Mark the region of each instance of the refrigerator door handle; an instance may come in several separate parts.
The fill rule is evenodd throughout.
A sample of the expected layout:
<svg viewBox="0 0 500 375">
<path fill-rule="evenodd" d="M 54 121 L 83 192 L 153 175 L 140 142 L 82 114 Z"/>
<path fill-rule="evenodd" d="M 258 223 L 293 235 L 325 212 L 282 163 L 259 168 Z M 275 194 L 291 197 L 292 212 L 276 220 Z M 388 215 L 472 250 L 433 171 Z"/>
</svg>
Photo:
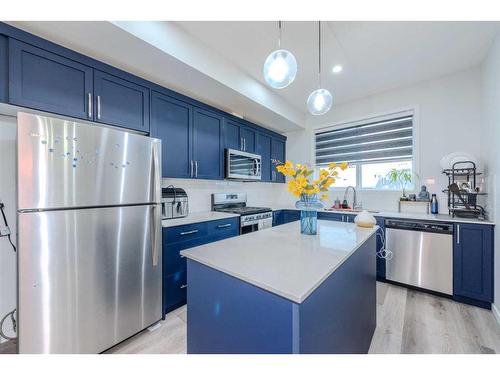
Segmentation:
<svg viewBox="0 0 500 375">
<path fill-rule="evenodd" d="M 161 210 L 158 209 L 158 205 L 154 205 L 152 208 L 152 216 L 153 220 L 152 227 L 152 240 L 151 238 L 152 244 L 152 263 L 153 267 L 158 266 L 159 254 L 159 250 L 158 241 L 161 236 Z"/>
<path fill-rule="evenodd" d="M 160 167 L 160 162 L 159 157 L 158 142 L 154 142 L 152 149 L 152 169 L 153 177 L 152 196 L 153 202 L 157 203 L 161 203 L 161 189 L 160 172 L 161 174 Z"/>
</svg>

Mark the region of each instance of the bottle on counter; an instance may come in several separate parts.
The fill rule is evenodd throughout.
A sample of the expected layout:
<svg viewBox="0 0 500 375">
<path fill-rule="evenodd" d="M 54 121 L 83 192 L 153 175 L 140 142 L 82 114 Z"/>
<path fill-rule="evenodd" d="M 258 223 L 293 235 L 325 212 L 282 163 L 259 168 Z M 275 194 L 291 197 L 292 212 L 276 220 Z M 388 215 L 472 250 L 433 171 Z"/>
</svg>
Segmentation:
<svg viewBox="0 0 500 375">
<path fill-rule="evenodd" d="M 337 197 L 334 202 L 334 208 L 338 209 L 341 208 L 341 204 L 339 198 Z"/>
<path fill-rule="evenodd" d="M 436 195 L 437 194 L 432 194 L 430 203 L 431 205 L 431 213 L 434 214 L 438 214 L 439 210 L 438 209 L 438 201 Z"/>
</svg>

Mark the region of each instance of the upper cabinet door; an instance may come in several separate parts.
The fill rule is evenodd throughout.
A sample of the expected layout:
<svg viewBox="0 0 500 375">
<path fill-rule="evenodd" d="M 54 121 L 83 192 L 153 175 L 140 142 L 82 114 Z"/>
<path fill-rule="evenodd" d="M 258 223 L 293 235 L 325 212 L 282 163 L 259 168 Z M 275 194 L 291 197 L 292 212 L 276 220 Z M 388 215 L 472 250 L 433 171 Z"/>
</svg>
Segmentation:
<svg viewBox="0 0 500 375">
<path fill-rule="evenodd" d="M 269 135 L 262 133 L 257 133 L 257 142 L 256 153 L 261 156 L 261 162 L 262 170 L 261 168 L 262 177 L 262 181 L 266 182 L 271 181 L 271 143 L 272 139 Z"/>
<path fill-rule="evenodd" d="M 240 128 L 241 126 L 237 123 L 228 119 L 224 119 L 224 147 L 237 150 L 242 150 L 242 139 L 240 133 Z"/>
<path fill-rule="evenodd" d="M 153 91 L 151 103 L 151 135 L 162 140 L 162 176 L 176 178 L 190 178 L 192 173 L 190 145 L 192 137 L 192 106 L 188 104 L 170 97 Z"/>
<path fill-rule="evenodd" d="M 9 65 L 8 60 L 8 39 L 5 35 L 0 35 L 0 102 L 8 102 L 8 80 L 9 82 L 8 73 L 9 75 L 8 69 Z"/>
<path fill-rule="evenodd" d="M 95 69 L 94 74 L 95 119 L 98 122 L 118 126 L 149 133 L 150 129 L 149 116 L 149 89 Z"/>
<path fill-rule="evenodd" d="M 271 148 L 271 176 L 273 182 L 277 182 L 284 183 L 285 181 L 285 176 L 276 170 L 276 166 L 285 162 L 285 141 L 273 137 Z"/>
<path fill-rule="evenodd" d="M 222 139 L 222 117 L 214 113 L 197 108 L 193 110 L 193 159 L 195 164 L 194 177 L 204 179 L 223 179 L 223 153 L 224 149 Z"/>
<path fill-rule="evenodd" d="M 255 130 L 248 127 L 242 126 L 241 130 L 240 131 L 241 137 L 243 141 L 243 151 L 253 153 L 255 152 L 256 136 L 256 132 Z"/>
<path fill-rule="evenodd" d="M 9 103 L 16 105 L 83 119 L 92 119 L 91 101 L 92 97 L 92 83 L 93 69 L 87 66 L 35 47 L 14 39 L 9 39 Z"/>
<path fill-rule="evenodd" d="M 481 224 L 455 224 L 454 230 L 455 234 L 453 265 L 453 295 L 465 297 L 487 302 L 492 302 L 493 298 L 493 235 L 492 226 Z"/>
</svg>

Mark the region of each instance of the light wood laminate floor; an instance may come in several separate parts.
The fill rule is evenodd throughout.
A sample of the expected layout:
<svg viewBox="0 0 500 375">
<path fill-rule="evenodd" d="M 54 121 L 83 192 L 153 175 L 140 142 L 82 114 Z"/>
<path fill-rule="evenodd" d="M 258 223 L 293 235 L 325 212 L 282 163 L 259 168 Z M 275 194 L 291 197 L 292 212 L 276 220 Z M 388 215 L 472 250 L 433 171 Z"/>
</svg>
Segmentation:
<svg viewBox="0 0 500 375">
<path fill-rule="evenodd" d="M 472 353 L 500 353 L 500 328 L 491 311 L 455 302 L 451 300 L 385 283 L 377 283 L 377 326 L 370 348 L 370 353 Z M 161 322 L 161 327 L 151 332 L 146 330 L 105 353 L 186 353 L 186 324 L 187 318 L 186 305 L 168 314 L 165 321 Z"/>
<path fill-rule="evenodd" d="M 377 283 L 377 326 L 370 348 L 370 353 L 500 353 L 500 327 L 490 311 L 456 302 L 424 293 L 385 283 Z M 186 353 L 186 328 L 187 316 L 186 305 L 166 315 L 166 320 L 161 322 L 158 329 L 151 331 L 146 330 L 107 351 L 106 353 L 154 353 L 177 354 Z M 11 344 L 0 344 L 0 353 L 15 353 L 15 347 Z"/>
</svg>

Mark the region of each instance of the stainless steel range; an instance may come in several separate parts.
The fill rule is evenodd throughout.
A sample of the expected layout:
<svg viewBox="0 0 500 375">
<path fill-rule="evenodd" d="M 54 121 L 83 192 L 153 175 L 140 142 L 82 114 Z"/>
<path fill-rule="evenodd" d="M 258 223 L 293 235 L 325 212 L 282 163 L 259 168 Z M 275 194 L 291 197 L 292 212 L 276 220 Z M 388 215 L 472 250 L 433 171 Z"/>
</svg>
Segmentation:
<svg viewBox="0 0 500 375">
<path fill-rule="evenodd" d="M 246 205 L 247 199 L 247 193 L 218 193 L 216 194 L 212 194 L 212 210 L 214 211 L 232 213 L 240 215 L 240 234 L 244 234 L 267 228 L 272 227 L 272 211 L 270 208 L 256 207 L 250 207 Z"/>
</svg>

